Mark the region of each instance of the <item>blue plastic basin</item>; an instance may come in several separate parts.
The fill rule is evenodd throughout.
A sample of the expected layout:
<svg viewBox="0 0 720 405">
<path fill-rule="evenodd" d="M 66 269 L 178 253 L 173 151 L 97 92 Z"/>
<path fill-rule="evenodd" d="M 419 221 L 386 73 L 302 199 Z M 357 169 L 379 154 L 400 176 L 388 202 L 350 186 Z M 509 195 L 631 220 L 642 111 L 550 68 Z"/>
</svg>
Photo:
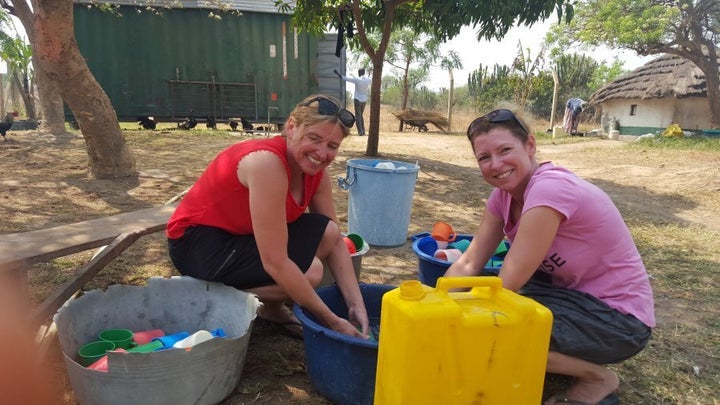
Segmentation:
<svg viewBox="0 0 720 405">
<path fill-rule="evenodd" d="M 417 242 L 425 236 L 429 236 L 429 233 L 423 233 L 412 236 L 413 241 L 412 246 L 414 252 L 418 257 L 418 279 L 424 284 L 435 288 L 438 278 L 443 276 L 452 263 L 435 258 L 431 252 L 425 252 L 420 249 Z M 484 268 L 485 273 L 497 274 L 502 266 L 502 262 L 505 254 L 493 256 L 488 262 Z M 473 235 L 465 234 L 458 234 L 457 240 L 467 239 L 472 240 Z M 509 248 L 509 241 L 503 241 L 507 248 Z"/>
<path fill-rule="evenodd" d="M 303 325 L 306 366 L 311 382 L 316 390 L 331 401 L 343 405 L 373 405 L 378 347 L 377 339 L 367 340 L 348 336 L 334 331 L 319 324 L 314 316 L 296 304 L 292 310 Z M 379 331 L 382 297 L 386 291 L 395 290 L 396 286 L 376 284 L 360 284 L 360 288 L 366 307 L 372 331 Z M 336 285 L 317 288 L 317 293 L 330 310 L 342 318 L 348 319 L 348 310 L 344 300 Z"/>
</svg>

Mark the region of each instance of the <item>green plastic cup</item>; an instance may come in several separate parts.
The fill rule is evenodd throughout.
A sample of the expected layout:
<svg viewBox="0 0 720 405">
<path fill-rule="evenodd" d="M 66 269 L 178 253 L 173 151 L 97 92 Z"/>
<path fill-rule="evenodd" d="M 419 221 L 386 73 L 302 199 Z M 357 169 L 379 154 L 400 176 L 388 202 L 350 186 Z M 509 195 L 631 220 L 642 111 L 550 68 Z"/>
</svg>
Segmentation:
<svg viewBox="0 0 720 405">
<path fill-rule="evenodd" d="M 354 234 L 348 234 L 347 237 L 352 241 L 355 246 L 357 252 L 361 251 L 365 243 L 364 239 L 360 236 L 360 235 L 352 233 Z"/>
<path fill-rule="evenodd" d="M 100 340 L 91 342 L 84 345 L 78 350 L 79 363 L 84 367 L 88 367 L 96 361 L 105 356 L 108 351 L 112 351 L 116 348 L 114 343 L 109 341 Z"/>
<path fill-rule="evenodd" d="M 162 341 L 153 339 L 151 342 L 141 345 L 139 345 L 128 350 L 128 352 L 133 353 L 147 353 L 152 352 L 164 347 Z"/>
<path fill-rule="evenodd" d="M 457 249 L 463 252 L 469 247 L 470 243 L 470 241 L 466 239 L 461 239 L 449 244 L 449 246 L 447 247 Z"/>
<path fill-rule="evenodd" d="M 502 240 L 496 249 L 493 255 L 497 256 L 502 255 L 503 255 L 508 252 L 508 248 L 503 240 Z"/>
<path fill-rule="evenodd" d="M 102 331 L 99 335 L 100 340 L 107 341 L 114 343 L 115 347 L 119 348 L 128 349 L 134 346 L 133 335 L 133 331 L 126 329 L 108 329 Z"/>
</svg>

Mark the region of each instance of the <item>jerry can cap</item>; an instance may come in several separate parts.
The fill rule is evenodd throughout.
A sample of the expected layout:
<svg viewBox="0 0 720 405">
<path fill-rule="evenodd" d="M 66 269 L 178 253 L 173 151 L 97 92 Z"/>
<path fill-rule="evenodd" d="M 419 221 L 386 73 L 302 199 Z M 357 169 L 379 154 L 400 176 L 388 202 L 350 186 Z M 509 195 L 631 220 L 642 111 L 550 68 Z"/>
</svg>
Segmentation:
<svg viewBox="0 0 720 405">
<path fill-rule="evenodd" d="M 423 299 L 427 295 L 423 288 L 421 282 L 417 280 L 409 280 L 401 283 L 400 288 L 400 295 L 402 299 L 411 300 L 419 300 Z"/>
</svg>

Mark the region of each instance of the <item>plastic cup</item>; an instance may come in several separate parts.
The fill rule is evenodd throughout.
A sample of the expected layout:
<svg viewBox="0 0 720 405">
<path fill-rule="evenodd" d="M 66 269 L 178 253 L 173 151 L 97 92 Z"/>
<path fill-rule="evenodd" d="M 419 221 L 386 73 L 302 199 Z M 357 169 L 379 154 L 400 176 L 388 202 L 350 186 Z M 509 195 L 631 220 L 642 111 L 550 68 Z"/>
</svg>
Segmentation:
<svg viewBox="0 0 720 405">
<path fill-rule="evenodd" d="M 89 369 L 90 369 L 103 372 L 108 372 L 108 356 L 107 354 L 103 356 L 98 360 L 87 367 Z M 127 351 L 121 348 L 116 348 L 118 349 L 113 350 L 113 352 L 118 352 L 127 353 Z"/>
<path fill-rule="evenodd" d="M 506 241 L 501 241 L 494 253 L 495 256 L 500 256 L 506 254 L 508 250 L 508 248 L 505 242 Z"/>
<path fill-rule="evenodd" d="M 449 248 L 457 249 L 463 252 L 469 247 L 470 243 L 470 241 L 466 239 L 462 239 L 454 242 L 448 245 Z"/>
<path fill-rule="evenodd" d="M 347 239 L 348 237 L 353 243 L 357 252 L 363 249 L 365 243 L 364 239 L 360 235 L 352 233 L 347 235 Z"/>
<path fill-rule="evenodd" d="M 417 241 L 417 246 L 420 251 L 428 255 L 433 256 L 438 249 L 438 242 L 433 238 L 428 236 L 422 238 Z"/>
<path fill-rule="evenodd" d="M 134 343 L 138 345 L 142 345 L 146 344 L 150 342 L 155 338 L 161 337 L 165 335 L 164 331 L 160 329 L 151 330 L 136 332 L 133 335 L 133 339 Z"/>
<path fill-rule="evenodd" d="M 343 238 L 347 248 L 350 254 L 352 254 L 356 253 L 357 250 L 354 243 L 349 237 L 345 236 Z"/>
<path fill-rule="evenodd" d="M 443 221 L 439 221 L 435 223 L 432 229 L 431 236 L 435 239 L 439 241 L 454 242 L 457 236 L 451 225 Z"/>
<path fill-rule="evenodd" d="M 217 328 L 215 329 L 210 331 L 213 337 L 225 337 L 227 336 L 223 329 L 221 328 Z"/>
<path fill-rule="evenodd" d="M 384 169 L 394 170 L 396 168 L 394 164 L 394 163 L 388 161 L 384 161 L 378 163 L 374 166 L 375 168 Z"/>
<path fill-rule="evenodd" d="M 134 347 L 128 350 L 128 352 L 133 353 L 147 353 L 155 351 L 164 348 L 163 342 L 156 339 L 148 343 Z"/>
<path fill-rule="evenodd" d="M 183 331 L 177 333 L 153 339 L 153 342 L 158 341 L 162 342 L 163 348 L 171 348 L 177 342 L 186 338 L 190 335 L 188 331 Z"/>
<path fill-rule="evenodd" d="M 109 341 L 100 340 L 88 343 L 80 347 L 78 354 L 79 362 L 82 366 L 87 367 L 94 363 L 106 355 L 106 352 L 114 350 L 116 348 L 114 343 Z"/>
<path fill-rule="evenodd" d="M 440 260 L 448 261 L 448 262 L 452 263 L 456 261 L 461 257 L 462 253 L 459 249 L 440 249 L 435 252 L 434 257 Z"/>
<path fill-rule="evenodd" d="M 190 348 L 196 345 L 214 338 L 211 332 L 204 330 L 199 330 L 191 335 L 173 344 L 173 348 Z"/>
<path fill-rule="evenodd" d="M 126 329 L 108 329 L 102 331 L 99 335 L 100 340 L 108 341 L 114 343 L 115 347 L 119 348 L 128 349 L 134 346 L 133 335 L 133 331 Z"/>
</svg>

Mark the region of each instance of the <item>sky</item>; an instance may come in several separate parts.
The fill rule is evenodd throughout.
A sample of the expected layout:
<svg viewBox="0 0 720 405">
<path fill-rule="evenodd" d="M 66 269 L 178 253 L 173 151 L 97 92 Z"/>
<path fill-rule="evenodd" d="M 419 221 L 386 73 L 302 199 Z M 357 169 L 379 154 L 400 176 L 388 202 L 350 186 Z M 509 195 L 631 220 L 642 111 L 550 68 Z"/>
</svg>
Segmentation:
<svg viewBox="0 0 720 405">
<path fill-rule="evenodd" d="M 546 32 L 555 20 L 551 18 L 530 27 L 516 27 L 510 30 L 502 41 L 486 41 L 478 42 L 474 29 L 465 26 L 458 36 L 447 43 L 441 45 L 441 55 L 446 55 L 449 50 L 455 50 L 461 57 L 463 69 L 453 71 L 455 87 L 466 85 L 468 75 L 482 65 L 491 68 L 496 64 L 510 66 L 518 53 L 518 41 L 520 41 L 524 50 L 530 49 L 530 58 L 536 57 L 544 40 Z M 587 54 L 597 60 L 611 63 L 615 55 L 623 62 L 625 70 L 632 70 L 648 62 L 652 57 L 639 57 L 633 51 L 623 50 L 611 50 L 603 48 Z M 430 82 L 425 85 L 434 90 L 449 87 L 449 75 L 447 71 L 438 67 L 431 69 Z"/>
</svg>

